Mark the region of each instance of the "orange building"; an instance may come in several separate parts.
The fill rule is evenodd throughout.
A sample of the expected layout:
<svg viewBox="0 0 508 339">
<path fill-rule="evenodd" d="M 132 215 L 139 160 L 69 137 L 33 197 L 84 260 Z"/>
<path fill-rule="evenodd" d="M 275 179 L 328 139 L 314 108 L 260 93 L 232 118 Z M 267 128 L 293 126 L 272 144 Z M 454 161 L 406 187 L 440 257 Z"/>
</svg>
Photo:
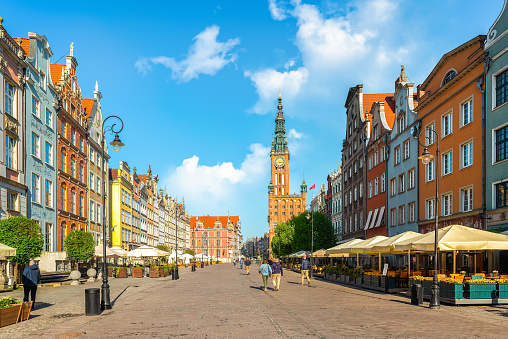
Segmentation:
<svg viewBox="0 0 508 339">
<path fill-rule="evenodd" d="M 70 231 L 78 229 L 87 230 L 88 193 L 86 172 L 88 159 L 87 150 L 87 143 L 86 118 L 83 108 L 81 90 L 77 83 L 76 70 L 77 62 L 73 55 L 73 45 L 69 56 L 66 57 L 66 65 L 50 64 L 51 77 L 55 87 L 57 88 L 60 100 L 57 112 L 57 195 L 57 251 L 63 251 L 64 238 Z"/>
<path fill-rule="evenodd" d="M 272 239 L 275 235 L 275 230 L 277 223 L 286 221 L 306 210 L 306 202 L 307 186 L 304 179 L 301 188 L 301 195 L 289 194 L 289 151 L 285 134 L 285 119 L 282 112 L 281 95 L 279 94 L 278 112 L 275 121 L 275 133 L 270 154 L 271 162 L 271 180 L 268 189 L 268 202 L 269 212 L 268 216 L 269 232 L 269 257 L 272 257 L 271 252 L 271 243 Z"/>
<path fill-rule="evenodd" d="M 483 221 L 478 216 L 482 209 L 482 109 L 483 65 L 486 55 L 484 51 L 484 43 L 486 36 L 480 35 L 445 54 L 431 72 L 419 89 L 419 105 L 415 109 L 421 122 L 420 131 L 430 128 L 438 134 L 422 132 L 419 141 L 428 146 L 428 152 L 435 156 L 427 166 L 419 162 L 419 232 L 424 233 L 434 230 L 434 212 L 436 189 L 435 172 L 436 160 L 439 164 L 437 172 L 439 176 L 438 206 L 439 228 L 451 224 L 459 224 L 484 229 Z M 436 159 L 436 136 L 439 144 L 440 158 Z M 420 145 L 419 155 L 424 151 Z"/>
<path fill-rule="evenodd" d="M 367 119 L 371 119 L 372 126 L 370 132 L 369 140 L 367 146 L 367 172 L 366 176 L 367 188 L 367 203 L 366 207 L 367 217 L 365 225 L 366 239 L 378 235 L 387 236 L 386 217 L 386 160 L 387 141 L 386 136 L 389 135 L 392 129 L 395 116 L 395 103 L 392 96 L 387 95 L 383 101 L 377 101 L 373 103 L 370 110 L 370 114 L 366 113 Z"/>
<path fill-rule="evenodd" d="M 238 241 L 240 233 L 240 216 L 192 216 L 190 219 L 190 224 L 191 248 L 195 254 L 199 254 L 203 253 L 208 256 L 211 255 L 215 258 L 217 258 L 223 262 L 232 262 L 232 260 L 237 258 L 238 254 L 234 250 L 239 248 L 240 242 L 236 243 Z"/>
</svg>

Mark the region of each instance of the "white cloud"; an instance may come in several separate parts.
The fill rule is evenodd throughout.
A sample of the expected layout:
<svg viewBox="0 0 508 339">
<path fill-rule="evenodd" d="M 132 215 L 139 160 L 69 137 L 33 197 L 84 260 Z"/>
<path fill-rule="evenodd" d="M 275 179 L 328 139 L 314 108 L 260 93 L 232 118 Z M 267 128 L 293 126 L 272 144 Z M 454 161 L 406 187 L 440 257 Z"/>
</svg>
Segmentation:
<svg viewBox="0 0 508 339">
<path fill-rule="evenodd" d="M 163 181 L 178 196 L 185 194 L 185 202 L 191 206 L 191 212 L 197 214 L 214 213 L 214 209 L 239 205 L 240 199 L 242 204 L 249 205 L 249 196 L 242 193 L 252 188 L 259 188 L 259 183 L 263 181 L 269 169 L 269 148 L 259 144 L 250 144 L 250 150 L 239 168 L 235 168 L 232 162 L 225 162 L 212 166 L 203 165 L 199 164 L 199 157 L 195 155 L 190 158 L 183 160 L 182 164 L 169 174 Z"/>
<path fill-rule="evenodd" d="M 281 21 L 287 18 L 286 12 L 285 8 L 281 5 L 277 3 L 277 0 L 269 0 L 269 9 L 271 16 L 274 20 Z"/>
<path fill-rule="evenodd" d="M 256 72 L 245 71 L 244 75 L 249 78 L 250 78 L 256 88 L 259 98 L 258 102 L 254 106 L 251 111 L 258 114 L 266 114 L 274 109 L 274 93 L 278 92 L 279 88 L 282 88 L 284 93 L 284 98 L 290 100 L 299 94 L 301 87 L 307 82 L 308 76 L 308 69 L 301 67 L 296 70 L 281 72 L 279 72 L 273 69 L 267 69 Z"/>
<path fill-rule="evenodd" d="M 287 135 L 288 138 L 298 139 L 302 139 L 304 136 L 304 134 L 296 131 L 295 129 L 290 129 Z"/>
<path fill-rule="evenodd" d="M 254 113 L 263 114 L 273 111 L 280 79 L 288 79 L 285 83 L 280 83 L 286 106 L 290 105 L 289 115 L 307 119 L 317 119 L 327 122 L 336 113 L 329 110 L 316 114 L 317 107 L 330 107 L 338 104 L 338 97 L 342 97 L 342 103 L 347 93 L 347 88 L 364 82 L 366 92 L 379 91 L 384 92 L 393 90 L 393 87 L 381 88 L 384 84 L 392 85 L 397 73 L 392 72 L 411 56 L 411 50 L 405 47 L 406 41 L 393 39 L 395 30 L 403 28 L 405 24 L 397 20 L 399 0 L 354 0 L 330 11 L 327 1 L 323 2 L 323 9 L 315 5 L 305 4 L 300 1 L 280 2 L 274 0 L 269 2 L 271 15 L 275 18 L 272 7 L 295 19 L 297 29 L 294 41 L 303 65 L 294 71 L 301 75 L 294 82 L 288 71 L 295 63 L 295 59 L 290 59 L 284 66 L 284 70 L 268 68 L 257 71 L 248 71 L 244 73 L 252 82 L 259 97 L 251 109 Z M 341 106 L 336 106 L 339 111 Z"/>
<path fill-rule="evenodd" d="M 220 26 L 214 25 L 207 28 L 192 39 L 194 42 L 190 47 L 186 58 L 178 62 L 174 58 L 165 56 L 151 57 L 144 57 L 137 60 L 134 67 L 141 73 L 145 74 L 152 70 L 152 65 L 162 65 L 172 71 L 172 78 L 181 82 L 187 82 L 193 79 L 198 78 L 200 74 L 204 74 L 213 76 L 228 64 L 233 63 L 237 60 L 238 56 L 236 52 L 232 52 L 233 48 L 240 43 L 240 38 L 230 39 L 225 42 L 216 41 L 219 34 Z"/>
</svg>

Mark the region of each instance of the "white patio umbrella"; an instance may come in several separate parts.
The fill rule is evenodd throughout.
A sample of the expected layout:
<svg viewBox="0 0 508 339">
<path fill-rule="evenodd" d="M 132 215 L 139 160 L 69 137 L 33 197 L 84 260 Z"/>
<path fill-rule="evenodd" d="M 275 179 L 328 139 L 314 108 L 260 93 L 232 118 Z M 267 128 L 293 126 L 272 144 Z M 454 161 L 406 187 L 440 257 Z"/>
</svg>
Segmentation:
<svg viewBox="0 0 508 339">
<path fill-rule="evenodd" d="M 200 259 L 200 261 L 204 261 L 204 260 L 208 259 L 208 256 L 207 256 L 202 253 L 198 254 L 195 257 L 198 259 Z"/>
<path fill-rule="evenodd" d="M 103 246 L 102 244 L 95 246 L 95 252 L 94 256 L 99 257 L 103 257 Z M 111 248 L 106 247 L 106 257 L 118 257 L 118 254 L 110 249 Z"/>
<path fill-rule="evenodd" d="M 156 257 L 160 256 L 160 254 L 155 248 L 145 245 L 142 246 L 127 253 L 127 257 L 134 257 L 138 258 L 147 257 Z"/>
<path fill-rule="evenodd" d="M 188 264 L 189 264 L 191 259 L 195 257 L 187 253 L 186 253 L 181 256 L 187 265 Z"/>
<path fill-rule="evenodd" d="M 110 249 L 120 257 L 124 257 L 126 256 L 128 252 L 121 248 L 117 246 L 112 247 Z"/>
</svg>

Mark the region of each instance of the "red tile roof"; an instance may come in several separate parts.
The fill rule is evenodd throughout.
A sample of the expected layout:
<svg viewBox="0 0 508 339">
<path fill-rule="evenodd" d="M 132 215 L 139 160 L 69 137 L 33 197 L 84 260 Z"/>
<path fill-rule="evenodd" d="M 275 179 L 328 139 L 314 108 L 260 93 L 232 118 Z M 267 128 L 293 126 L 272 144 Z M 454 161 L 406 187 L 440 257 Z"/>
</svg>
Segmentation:
<svg viewBox="0 0 508 339">
<path fill-rule="evenodd" d="M 65 66 L 66 65 L 58 64 L 50 64 L 50 69 L 52 81 L 54 85 L 58 84 L 59 81 L 62 76 L 62 70 Z"/>
<path fill-rule="evenodd" d="M 218 219 L 222 224 L 222 228 L 227 228 L 227 226 L 228 216 L 193 216 L 191 217 L 190 218 L 190 228 L 193 229 L 196 227 L 196 221 L 199 220 L 203 221 L 204 219 L 204 228 L 210 229 L 215 227 L 215 223 Z M 229 220 L 235 224 L 238 224 L 239 220 L 239 216 L 229 216 Z"/>
<path fill-rule="evenodd" d="M 82 104 L 87 120 L 90 116 L 90 114 L 93 106 L 94 100 L 94 99 L 83 98 L 82 100 Z"/>
<path fill-rule="evenodd" d="M 362 114 L 363 114 L 365 118 L 365 110 L 368 109 L 370 115 L 370 111 L 373 103 L 379 101 L 384 101 L 388 103 L 387 97 L 388 98 L 393 98 L 393 93 L 385 93 L 383 94 L 363 94 L 363 110 Z M 394 111 L 395 104 L 393 101 L 393 106 L 392 111 Z"/>
<path fill-rule="evenodd" d="M 14 38 L 15 41 L 21 46 L 24 51 L 24 56 L 28 56 L 29 52 L 30 39 L 26 38 Z"/>
<path fill-rule="evenodd" d="M 117 180 L 118 178 L 118 169 L 109 169 L 109 180 Z"/>
</svg>

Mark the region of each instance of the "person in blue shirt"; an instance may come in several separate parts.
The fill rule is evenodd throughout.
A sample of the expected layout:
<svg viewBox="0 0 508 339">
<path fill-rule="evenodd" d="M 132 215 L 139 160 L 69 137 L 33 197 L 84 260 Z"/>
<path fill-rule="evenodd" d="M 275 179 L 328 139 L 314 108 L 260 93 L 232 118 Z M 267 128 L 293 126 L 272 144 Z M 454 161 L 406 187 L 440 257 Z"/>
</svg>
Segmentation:
<svg viewBox="0 0 508 339">
<path fill-rule="evenodd" d="M 279 290 L 280 282 L 281 278 L 283 275 L 283 270 L 282 266 L 279 261 L 279 258 L 275 258 L 274 261 L 274 262 L 271 266 L 273 274 L 273 280 L 274 290 L 277 291 Z"/>
<path fill-rule="evenodd" d="M 311 284 L 309 276 L 310 263 L 305 254 L 304 253 L 303 258 L 301 265 L 301 285 L 304 285 L 304 279 L 306 276 L 308 283 L 308 287 Z"/>
<path fill-rule="evenodd" d="M 36 296 L 37 288 L 38 285 L 41 281 L 41 274 L 39 269 L 35 261 L 36 260 L 31 259 L 28 266 L 24 269 L 22 276 L 22 282 L 24 289 L 24 297 L 23 301 L 28 303 L 29 299 L 29 293 L 31 298 L 32 304 L 32 309 L 34 308 Z"/>
<path fill-rule="evenodd" d="M 263 279 L 264 289 L 265 292 L 267 289 L 267 285 L 268 277 L 271 276 L 272 272 L 272 270 L 269 264 L 268 263 L 267 259 L 264 259 L 259 269 L 259 274 L 261 274 Z"/>
</svg>

